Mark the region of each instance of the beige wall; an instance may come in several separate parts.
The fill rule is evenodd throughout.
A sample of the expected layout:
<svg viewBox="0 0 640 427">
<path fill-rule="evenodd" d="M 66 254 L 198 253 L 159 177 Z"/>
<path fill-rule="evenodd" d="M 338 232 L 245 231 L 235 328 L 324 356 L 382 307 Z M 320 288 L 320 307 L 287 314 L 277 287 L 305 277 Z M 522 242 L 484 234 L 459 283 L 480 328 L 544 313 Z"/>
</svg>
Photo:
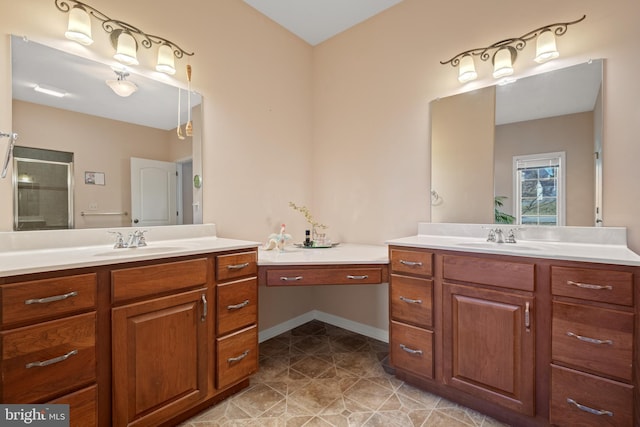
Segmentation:
<svg viewBox="0 0 640 427">
<path fill-rule="evenodd" d="M 566 225 L 575 226 L 593 226 L 595 218 L 594 213 L 595 186 L 594 163 L 594 112 L 581 113 L 496 126 L 495 155 L 495 194 L 509 197 L 505 201 L 504 212 L 513 214 L 513 156 L 562 151 L 566 152 Z"/>
<path fill-rule="evenodd" d="M 640 200 L 635 183 L 640 180 L 640 169 L 636 164 L 640 156 L 640 105 L 632 94 L 639 93 L 637 41 L 640 37 L 640 4 L 635 0 L 543 0 L 519 3 L 517 8 L 507 0 L 442 2 L 405 0 L 372 19 L 312 48 L 239 0 L 160 2 L 149 0 L 93 0 L 89 3 L 106 13 L 173 40 L 197 53 L 190 61 L 194 68 L 193 87 L 203 94 L 204 222 L 215 222 L 221 235 L 261 241 L 284 221 L 297 240 L 303 238 L 304 219 L 286 206 L 289 200 L 308 205 L 318 220 L 331 226 L 328 231 L 334 240 L 379 244 L 388 239 L 416 233 L 416 222 L 430 220 L 430 190 L 429 102 L 434 99 L 490 84 L 488 63 L 478 68 L 483 78 L 463 88 L 457 81 L 455 69 L 438 63 L 461 51 L 521 34 L 548 23 L 572 20 L 586 14 L 587 20 L 571 28 L 558 42 L 561 59 L 540 66 L 531 61 L 531 48 L 521 52 L 515 70 L 521 76 L 601 57 L 606 58 L 604 108 L 604 225 L 629 227 L 630 246 L 640 252 Z M 60 41 L 67 17 L 56 10 L 51 0 L 0 2 L 1 31 Z M 298 290 L 261 290 L 261 329 L 278 323 L 280 311 L 292 316 L 308 309 Z M 360 310 L 386 302 L 386 291 L 375 288 L 364 294 L 349 310 L 337 307 L 334 313 L 386 329 L 386 317 L 370 317 Z M 0 130 L 11 128 L 8 62 L 0 63 Z M 0 181 L 0 198 L 10 201 L 10 187 Z M 0 229 L 9 229 L 11 220 L 0 211 Z M 88 51 L 110 50 L 108 44 L 96 42 Z M 0 42 L 0 54 L 7 58 L 8 38 Z M 142 66 L 151 69 L 150 61 L 143 58 Z"/>
<path fill-rule="evenodd" d="M 85 228 L 130 226 L 131 216 L 81 216 L 79 212 L 90 210 L 90 204 L 97 204 L 97 211 L 108 212 L 131 212 L 130 169 L 130 156 L 163 161 L 174 161 L 191 154 L 184 147 L 191 145 L 177 139 L 175 131 L 166 131 L 97 117 L 20 101 L 13 101 L 13 128 L 21 130 L 17 144 L 35 148 L 43 148 L 74 153 L 74 216 L 76 228 Z M 84 171 L 99 172 L 105 173 L 105 185 L 88 185 L 84 183 Z"/>
<path fill-rule="evenodd" d="M 432 161 L 431 188 L 439 195 L 434 199 L 431 209 L 432 222 L 472 223 L 494 223 L 494 171 L 495 107 L 496 103 L 495 88 L 493 86 L 468 93 L 463 96 L 454 96 L 442 98 L 431 103 L 431 151 Z"/>
</svg>

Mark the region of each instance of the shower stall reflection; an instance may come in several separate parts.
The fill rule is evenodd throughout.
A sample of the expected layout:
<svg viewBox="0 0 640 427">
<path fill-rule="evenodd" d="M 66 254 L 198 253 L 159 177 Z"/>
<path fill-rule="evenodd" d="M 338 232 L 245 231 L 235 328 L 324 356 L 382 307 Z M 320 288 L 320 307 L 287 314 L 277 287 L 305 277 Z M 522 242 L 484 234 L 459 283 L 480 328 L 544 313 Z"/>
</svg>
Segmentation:
<svg viewBox="0 0 640 427">
<path fill-rule="evenodd" d="M 66 229 L 73 228 L 73 153 L 16 146 L 14 152 L 13 184 L 14 190 L 14 230 L 37 230 Z"/>
</svg>

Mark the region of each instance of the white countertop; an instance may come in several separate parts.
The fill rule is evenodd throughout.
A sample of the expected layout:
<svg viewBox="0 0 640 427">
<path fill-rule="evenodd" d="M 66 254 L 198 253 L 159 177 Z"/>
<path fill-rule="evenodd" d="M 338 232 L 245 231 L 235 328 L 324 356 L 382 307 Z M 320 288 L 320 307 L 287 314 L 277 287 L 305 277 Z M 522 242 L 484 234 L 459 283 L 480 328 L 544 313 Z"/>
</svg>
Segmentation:
<svg viewBox="0 0 640 427">
<path fill-rule="evenodd" d="M 285 247 L 284 251 L 279 251 L 276 249 L 268 251 L 260 248 L 259 253 L 259 265 L 320 265 L 343 264 L 388 264 L 388 247 L 384 245 L 366 245 L 358 244 L 343 243 L 331 248 L 300 248 L 292 245 Z"/>
<path fill-rule="evenodd" d="M 215 225 L 210 224 L 201 226 L 155 227 L 147 227 L 147 246 L 138 248 L 113 249 L 113 237 L 107 231 L 119 230 L 126 236 L 133 228 L 117 229 L 62 230 L 31 232 L 14 232 L 0 233 L 0 277 L 59 270 L 106 265 L 190 255 L 256 247 L 261 243 L 219 237 L 215 236 Z"/>
<path fill-rule="evenodd" d="M 626 246 L 626 229 L 622 227 L 523 227 L 491 224 L 484 225 L 466 224 L 442 224 L 420 223 L 417 235 L 386 241 L 390 245 L 504 255 L 523 257 L 565 260 L 636 266 L 640 266 L 640 257 Z M 515 233 L 522 236 L 515 244 L 486 242 L 486 236 L 489 228 L 497 227 L 507 230 L 512 227 L 520 229 Z"/>
</svg>

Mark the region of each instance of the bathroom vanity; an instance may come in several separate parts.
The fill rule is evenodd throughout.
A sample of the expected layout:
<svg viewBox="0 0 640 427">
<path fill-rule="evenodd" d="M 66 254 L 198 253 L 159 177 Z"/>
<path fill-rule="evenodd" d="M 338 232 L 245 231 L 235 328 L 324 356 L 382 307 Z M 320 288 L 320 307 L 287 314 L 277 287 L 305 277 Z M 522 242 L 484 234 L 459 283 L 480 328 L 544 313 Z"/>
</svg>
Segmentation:
<svg viewBox="0 0 640 427">
<path fill-rule="evenodd" d="M 386 246 L 351 244 L 341 244 L 331 248 L 287 248 L 283 251 L 272 251 L 260 250 L 259 284 L 267 286 L 341 285 L 366 285 L 388 283 L 388 260 Z"/>
<path fill-rule="evenodd" d="M 640 257 L 626 248 L 625 229 L 581 228 L 535 228 L 519 231 L 523 239 L 514 244 L 486 242 L 487 229 L 495 226 L 440 224 L 420 224 L 418 235 L 389 242 L 390 272 L 390 359 L 399 378 L 513 425 L 524 426 L 556 425 L 561 426 L 640 426 L 638 355 L 640 276 Z"/>
<path fill-rule="evenodd" d="M 249 377 L 258 368 L 257 293 L 257 243 L 217 238 L 214 225 L 199 226 L 161 227 L 149 229 L 147 247 L 114 249 L 105 230 L 74 230 L 62 232 L 38 232 L 40 249 L 28 248 L 26 233 L 2 233 L 4 251 L 0 252 L 0 298 L 2 305 L 0 338 L 2 346 L 0 396 L 4 403 L 70 403 L 72 426 L 173 425 L 249 385 Z"/>
</svg>

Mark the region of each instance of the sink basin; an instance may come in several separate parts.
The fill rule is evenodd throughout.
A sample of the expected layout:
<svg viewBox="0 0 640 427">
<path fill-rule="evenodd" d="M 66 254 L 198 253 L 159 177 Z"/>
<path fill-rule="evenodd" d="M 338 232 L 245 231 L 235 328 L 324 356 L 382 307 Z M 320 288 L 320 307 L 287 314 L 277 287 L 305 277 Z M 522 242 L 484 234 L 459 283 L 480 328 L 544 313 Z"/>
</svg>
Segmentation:
<svg viewBox="0 0 640 427">
<path fill-rule="evenodd" d="M 123 257 L 139 255 L 154 254 L 163 253 L 182 250 L 186 248 L 183 247 L 173 246 L 143 246 L 145 247 L 130 248 L 126 248 L 114 249 L 104 252 L 94 254 L 94 256 L 99 257 Z"/>
<path fill-rule="evenodd" d="M 478 248 L 497 250 L 512 251 L 539 251 L 540 249 L 536 247 L 521 244 L 517 243 L 508 243 L 482 242 L 477 241 L 475 242 L 467 242 L 457 243 L 458 246 Z"/>
</svg>

